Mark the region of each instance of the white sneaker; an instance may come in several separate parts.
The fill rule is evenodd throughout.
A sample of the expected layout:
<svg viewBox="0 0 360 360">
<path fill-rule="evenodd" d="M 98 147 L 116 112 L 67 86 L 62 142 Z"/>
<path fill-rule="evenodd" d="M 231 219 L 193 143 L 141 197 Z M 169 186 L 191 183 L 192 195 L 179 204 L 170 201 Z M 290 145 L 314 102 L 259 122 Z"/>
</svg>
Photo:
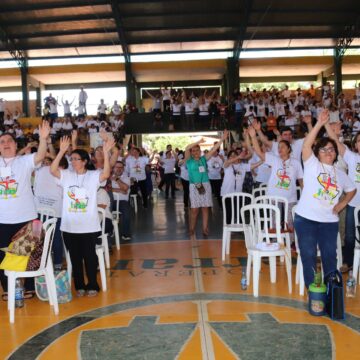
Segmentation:
<svg viewBox="0 0 360 360">
<path fill-rule="evenodd" d="M 131 240 L 131 237 L 129 236 L 124 236 L 124 234 L 121 238 L 123 239 L 121 240 L 127 241 Z"/>
</svg>

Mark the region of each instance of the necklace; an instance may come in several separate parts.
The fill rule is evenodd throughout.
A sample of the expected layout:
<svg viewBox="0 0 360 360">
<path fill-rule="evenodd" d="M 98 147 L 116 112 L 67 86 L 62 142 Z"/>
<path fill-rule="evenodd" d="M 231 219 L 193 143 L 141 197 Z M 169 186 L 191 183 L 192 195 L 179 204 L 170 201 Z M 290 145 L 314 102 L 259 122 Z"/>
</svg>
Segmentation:
<svg viewBox="0 0 360 360">
<path fill-rule="evenodd" d="M 76 182 L 78 187 L 81 188 L 82 188 L 87 174 L 87 170 L 85 173 L 81 174 L 76 173 Z M 81 183 L 81 186 L 79 180 L 79 175 L 83 175 Z"/>
<path fill-rule="evenodd" d="M 4 157 L 2 157 L 2 160 L 5 166 L 6 167 L 16 159 L 16 155 L 15 157 L 9 158 L 8 162 L 7 160 L 6 162 Z"/>
</svg>

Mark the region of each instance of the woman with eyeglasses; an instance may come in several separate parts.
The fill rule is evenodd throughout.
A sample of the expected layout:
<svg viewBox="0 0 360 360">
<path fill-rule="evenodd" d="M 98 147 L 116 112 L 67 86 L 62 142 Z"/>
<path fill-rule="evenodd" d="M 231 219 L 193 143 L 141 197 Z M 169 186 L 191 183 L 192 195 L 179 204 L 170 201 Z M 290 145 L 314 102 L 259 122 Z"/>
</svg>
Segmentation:
<svg viewBox="0 0 360 360">
<path fill-rule="evenodd" d="M 352 150 L 351 150 L 341 142 L 331 126 L 326 127 L 328 135 L 331 139 L 335 140 L 340 153 L 348 168 L 348 175 L 355 185 L 357 191 L 355 196 L 351 200 L 346 207 L 345 228 L 345 240 L 343 264 L 340 270 L 345 273 L 352 269 L 353 263 L 356 232 L 354 212 L 355 208 L 360 205 L 360 132 L 357 133 L 353 139 L 352 144 Z"/>
<path fill-rule="evenodd" d="M 337 269 L 337 238 L 339 227 L 339 214 L 348 204 L 357 192 L 355 186 L 345 173 L 334 166 L 338 155 L 338 148 L 336 142 L 332 139 L 324 137 L 315 142 L 320 129 L 325 126 L 328 130 L 329 114 L 327 109 L 320 113 L 316 124 L 305 139 L 302 151 L 302 155 L 304 167 L 304 187 L 299 201 L 296 207 L 294 223 L 295 230 L 298 237 L 300 252 L 303 268 L 305 284 L 307 289 L 314 279 L 314 272 L 316 268 L 317 248 L 319 247 L 325 277 Z M 340 198 L 344 192 L 344 197 Z"/>
<path fill-rule="evenodd" d="M 102 170 L 89 170 L 90 160 L 88 153 L 84 150 L 80 149 L 73 150 L 70 156 L 73 170 L 60 170 L 59 165 L 61 159 L 65 154 L 70 144 L 70 139 L 64 136 L 60 141 L 60 150 L 50 167 L 52 175 L 59 179 L 59 183 L 63 188 L 63 197 L 61 229 L 66 247 L 70 254 L 71 261 L 73 268 L 74 282 L 78 297 L 82 297 L 87 293 L 88 297 L 96 296 L 99 289 L 96 276 L 97 274 L 97 258 L 95 250 L 98 235 L 101 230 L 97 207 L 97 191 L 100 186 L 104 186 L 110 175 L 110 151 L 114 145 L 114 140 L 108 137 L 103 145 L 104 161 Z M 85 284 L 83 269 L 84 263 L 88 282 Z"/>
<path fill-rule="evenodd" d="M 213 206 L 212 199 L 212 193 L 208 175 L 207 162 L 220 147 L 223 141 L 227 138 L 229 133 L 225 129 L 222 139 L 216 143 L 210 151 L 204 156 L 202 156 L 200 146 L 204 141 L 203 139 L 188 145 L 185 150 L 185 163 L 188 170 L 190 186 L 189 184 L 191 214 L 190 215 L 190 235 L 193 236 L 195 232 L 196 223 L 200 208 L 202 212 L 202 230 L 204 236 L 208 236 L 209 232 L 208 228 L 209 208 Z"/>
<path fill-rule="evenodd" d="M 288 224 L 283 224 L 293 229 L 292 214 L 292 208 L 297 204 L 297 197 L 296 182 L 298 181 L 301 187 L 303 186 L 303 171 L 300 162 L 294 158 L 291 157 L 291 146 L 289 142 L 285 140 L 280 140 L 278 143 L 278 149 L 279 157 L 272 152 L 263 152 L 256 137 L 256 130 L 251 127 L 248 130 L 251 137 L 255 152 L 265 164 L 271 167 L 271 174 L 268 182 L 267 191 L 267 195 L 272 196 L 278 196 L 285 197 L 288 201 L 288 215 L 287 213 Z"/>
</svg>

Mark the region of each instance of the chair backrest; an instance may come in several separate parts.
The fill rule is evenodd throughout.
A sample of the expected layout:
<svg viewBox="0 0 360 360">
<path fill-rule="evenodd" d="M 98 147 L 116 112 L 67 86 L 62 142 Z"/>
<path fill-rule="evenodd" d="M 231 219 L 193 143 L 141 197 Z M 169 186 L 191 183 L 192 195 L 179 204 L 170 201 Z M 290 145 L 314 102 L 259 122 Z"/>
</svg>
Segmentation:
<svg viewBox="0 0 360 360">
<path fill-rule="evenodd" d="M 294 236 L 296 251 L 299 252 L 298 239 L 295 229 L 294 227 Z M 292 217 L 294 223 L 295 215 L 296 207 L 295 205 L 292 209 Z"/>
<path fill-rule="evenodd" d="M 252 194 L 254 198 L 256 198 L 260 196 L 265 196 L 267 193 L 267 188 L 266 186 L 264 187 L 265 186 L 253 189 Z"/>
<path fill-rule="evenodd" d="M 98 207 L 98 211 L 101 221 L 100 219 L 101 229 L 101 234 L 104 235 L 105 233 L 106 216 L 106 214 L 105 209 L 104 209 L 100 207 Z"/>
<path fill-rule="evenodd" d="M 226 225 L 227 219 L 227 213 L 226 204 L 229 203 L 231 204 L 231 223 L 227 225 L 238 225 L 242 224 L 240 209 L 245 205 L 252 204 L 254 200 L 253 196 L 247 193 L 238 192 L 232 193 L 226 195 L 222 197 L 223 215 L 223 224 Z"/>
<path fill-rule="evenodd" d="M 359 232 L 360 220 L 359 218 L 360 214 L 360 205 L 358 206 L 356 206 L 354 210 L 355 226 L 355 237 L 356 239 L 360 239 L 360 230 Z M 358 246 L 359 246 L 356 240 L 355 245 Z"/>
<path fill-rule="evenodd" d="M 261 183 L 259 187 L 262 188 L 266 188 L 267 190 L 268 185 L 265 183 Z"/>
<path fill-rule="evenodd" d="M 113 195 L 116 206 L 116 212 L 118 215 L 119 211 L 119 204 L 120 200 L 119 197 L 119 193 L 117 192 L 113 192 Z"/>
<path fill-rule="evenodd" d="M 287 198 L 280 196 L 264 195 L 266 196 L 260 196 L 254 199 L 255 204 L 268 204 L 273 205 L 278 207 L 278 208 L 283 210 L 283 222 L 288 225 L 288 202 Z"/>
<path fill-rule="evenodd" d="M 39 270 L 44 269 L 47 265 L 49 258 L 51 259 L 51 253 L 53 238 L 54 236 L 57 219 L 58 218 L 54 217 L 50 219 L 49 219 L 43 223 L 43 228 L 45 232 L 45 236 L 43 248 L 43 252 L 41 258 Z"/>
<path fill-rule="evenodd" d="M 47 207 L 41 207 L 37 208 L 37 213 L 38 213 L 40 217 L 40 221 L 44 223 L 45 222 L 50 218 L 56 217 L 55 216 L 56 214 L 54 209 Z"/>
<path fill-rule="evenodd" d="M 263 242 L 270 243 L 274 242 L 282 243 L 281 224 L 280 219 L 281 221 L 280 211 L 278 207 L 273 205 L 267 204 L 259 203 L 245 206 L 241 210 L 241 215 L 243 219 L 244 223 L 244 229 L 247 228 L 247 235 L 250 236 L 251 234 L 251 239 L 248 239 L 252 245 Z M 270 229 L 268 225 L 270 222 L 270 217 L 274 224 L 274 232 L 269 232 Z"/>
</svg>

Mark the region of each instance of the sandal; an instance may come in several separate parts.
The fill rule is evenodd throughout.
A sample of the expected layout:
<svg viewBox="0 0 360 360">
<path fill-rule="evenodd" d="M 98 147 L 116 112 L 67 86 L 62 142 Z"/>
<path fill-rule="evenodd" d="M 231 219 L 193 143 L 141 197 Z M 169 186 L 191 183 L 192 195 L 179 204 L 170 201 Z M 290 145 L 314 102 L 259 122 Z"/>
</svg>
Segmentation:
<svg viewBox="0 0 360 360">
<path fill-rule="evenodd" d="M 24 294 L 24 299 L 30 299 L 34 298 L 35 294 L 35 291 L 33 290 L 29 291 L 25 291 Z"/>
<path fill-rule="evenodd" d="M 8 301 L 8 293 L 6 292 L 5 291 L 2 295 L 2 300 L 4 301 Z"/>
<path fill-rule="evenodd" d="M 88 290 L 87 295 L 89 297 L 93 297 L 97 296 L 98 292 L 99 291 L 93 290 Z"/>
<path fill-rule="evenodd" d="M 77 297 L 81 297 L 85 296 L 86 291 L 83 289 L 79 289 L 81 290 L 77 290 L 76 295 Z"/>
</svg>

